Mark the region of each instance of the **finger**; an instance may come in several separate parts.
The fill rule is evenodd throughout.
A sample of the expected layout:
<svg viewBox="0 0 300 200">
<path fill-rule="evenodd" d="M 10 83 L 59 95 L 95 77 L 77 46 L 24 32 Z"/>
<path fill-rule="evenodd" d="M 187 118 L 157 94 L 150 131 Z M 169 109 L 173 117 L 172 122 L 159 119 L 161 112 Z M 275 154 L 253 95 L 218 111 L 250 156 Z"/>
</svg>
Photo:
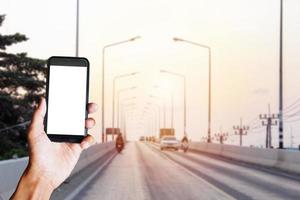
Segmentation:
<svg viewBox="0 0 300 200">
<path fill-rule="evenodd" d="M 89 114 L 93 113 L 97 111 L 97 106 L 98 108 L 97 104 L 93 103 L 89 103 L 87 107 L 88 112 Z"/>
<path fill-rule="evenodd" d="M 85 123 L 85 127 L 88 129 L 92 128 L 92 126 L 93 128 L 95 124 L 95 120 L 93 118 L 89 118 L 87 119 L 86 119 Z"/>
<path fill-rule="evenodd" d="M 79 145 L 81 144 L 75 143 L 66 143 L 67 146 L 74 152 L 78 154 L 80 154 L 82 150 L 81 146 Z"/>
<path fill-rule="evenodd" d="M 91 135 L 87 135 L 89 136 L 86 136 L 80 144 L 80 145 L 83 150 L 88 148 L 95 143 L 94 137 Z"/>
<path fill-rule="evenodd" d="M 35 135 L 43 133 L 44 129 L 43 131 L 44 126 L 43 124 L 46 111 L 46 102 L 44 98 L 41 98 L 41 99 L 38 106 L 34 112 L 33 115 L 30 127 L 30 130 L 35 130 L 28 133 L 31 134 Z"/>
</svg>

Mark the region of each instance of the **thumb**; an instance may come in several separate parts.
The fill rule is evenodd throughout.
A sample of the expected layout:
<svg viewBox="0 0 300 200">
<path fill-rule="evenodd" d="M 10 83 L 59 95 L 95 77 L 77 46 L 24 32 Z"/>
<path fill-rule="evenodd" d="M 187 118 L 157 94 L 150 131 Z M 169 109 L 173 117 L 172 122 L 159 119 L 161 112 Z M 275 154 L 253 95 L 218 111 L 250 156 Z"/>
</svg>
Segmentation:
<svg viewBox="0 0 300 200">
<path fill-rule="evenodd" d="M 46 102 L 44 98 L 41 98 L 41 99 L 38 106 L 34 112 L 33 115 L 30 127 L 31 130 L 36 130 L 34 131 L 29 131 L 31 132 L 35 132 L 30 134 L 39 134 L 43 132 L 44 125 L 43 124 L 46 111 Z"/>
</svg>

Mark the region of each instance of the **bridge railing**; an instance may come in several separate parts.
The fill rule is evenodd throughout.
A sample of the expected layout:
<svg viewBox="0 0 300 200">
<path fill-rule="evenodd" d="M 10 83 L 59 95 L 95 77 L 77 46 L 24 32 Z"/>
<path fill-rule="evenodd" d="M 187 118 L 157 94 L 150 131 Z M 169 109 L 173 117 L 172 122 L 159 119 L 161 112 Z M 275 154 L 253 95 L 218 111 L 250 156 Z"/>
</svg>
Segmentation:
<svg viewBox="0 0 300 200">
<path fill-rule="evenodd" d="M 197 151 L 219 155 L 231 159 L 245 162 L 266 167 L 270 167 L 278 169 L 289 172 L 300 174 L 300 151 L 291 151 L 280 149 L 269 149 L 261 148 L 243 147 L 231 145 L 224 145 L 211 143 L 195 142 L 190 143 L 190 148 Z"/>
</svg>

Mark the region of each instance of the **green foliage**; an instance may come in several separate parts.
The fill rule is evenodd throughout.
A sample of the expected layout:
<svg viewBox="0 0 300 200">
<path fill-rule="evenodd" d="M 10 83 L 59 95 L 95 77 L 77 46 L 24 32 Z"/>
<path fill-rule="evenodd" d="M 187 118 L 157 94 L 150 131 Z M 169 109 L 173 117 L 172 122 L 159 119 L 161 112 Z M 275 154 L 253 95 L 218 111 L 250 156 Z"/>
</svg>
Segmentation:
<svg viewBox="0 0 300 200">
<path fill-rule="evenodd" d="M 27 57 L 27 53 L 20 53 L 16 54 L 5 52 L 6 48 L 14 44 L 28 40 L 25 35 L 18 33 L 10 35 L 4 35 L 0 34 L 0 130 L 23 122 L 29 121 L 33 110 L 40 96 L 44 95 L 45 91 L 45 78 L 46 70 L 45 61 L 43 60 Z M 0 159 L 8 159 L 14 157 L 21 157 L 27 155 L 26 150 L 27 146 L 26 139 L 26 127 L 17 127 L 6 130 L 0 132 Z M 0 15 L 0 28 L 5 20 L 5 15 Z"/>
</svg>

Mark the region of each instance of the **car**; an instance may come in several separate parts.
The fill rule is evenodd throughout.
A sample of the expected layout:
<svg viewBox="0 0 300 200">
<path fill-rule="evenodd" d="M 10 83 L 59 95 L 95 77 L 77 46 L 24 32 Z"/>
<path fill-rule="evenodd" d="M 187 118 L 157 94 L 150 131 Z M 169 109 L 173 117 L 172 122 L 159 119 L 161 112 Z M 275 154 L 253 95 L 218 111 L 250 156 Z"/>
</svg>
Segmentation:
<svg viewBox="0 0 300 200">
<path fill-rule="evenodd" d="M 180 143 L 179 140 L 177 140 L 175 136 L 165 136 L 161 138 L 160 143 L 160 148 L 161 150 L 168 149 L 173 149 L 177 151 L 180 147 Z"/>
</svg>

